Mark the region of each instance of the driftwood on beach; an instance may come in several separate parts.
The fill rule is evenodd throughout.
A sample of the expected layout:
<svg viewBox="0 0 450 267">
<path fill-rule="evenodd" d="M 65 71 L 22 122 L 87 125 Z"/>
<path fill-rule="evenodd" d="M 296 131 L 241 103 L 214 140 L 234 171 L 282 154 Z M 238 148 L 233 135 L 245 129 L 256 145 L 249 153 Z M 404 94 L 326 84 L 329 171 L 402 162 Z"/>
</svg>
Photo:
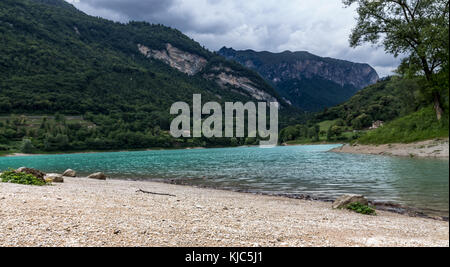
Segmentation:
<svg viewBox="0 0 450 267">
<path fill-rule="evenodd" d="M 163 193 L 157 193 L 153 192 L 145 191 L 141 189 L 140 189 L 137 191 L 135 192 L 142 193 L 156 195 L 165 196 L 176 197 L 176 195 L 169 194 Z"/>
</svg>

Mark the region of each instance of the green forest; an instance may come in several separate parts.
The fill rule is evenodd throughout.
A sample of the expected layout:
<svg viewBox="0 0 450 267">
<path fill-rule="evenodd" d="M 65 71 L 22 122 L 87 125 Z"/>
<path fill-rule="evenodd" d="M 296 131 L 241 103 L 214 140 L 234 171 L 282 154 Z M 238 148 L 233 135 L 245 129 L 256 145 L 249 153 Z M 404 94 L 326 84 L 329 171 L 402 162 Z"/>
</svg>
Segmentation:
<svg viewBox="0 0 450 267">
<path fill-rule="evenodd" d="M 252 144 L 258 140 L 250 139 L 204 139 L 176 140 L 168 134 L 171 118 L 169 111 L 171 104 L 180 101 L 191 103 L 193 94 L 200 93 L 203 101 L 231 102 L 255 100 L 237 88 L 222 88 L 212 80 L 205 79 L 204 75 L 214 74 L 218 66 L 224 67 L 239 75 L 247 78 L 261 90 L 278 97 L 277 93 L 256 73 L 209 51 L 176 29 L 142 22 L 118 23 L 84 14 L 62 0 L 1 0 L 0 8 L 0 152 L 7 153 L 14 151 L 42 152 L 129 149 L 141 149 L 157 147 L 165 148 L 191 146 L 226 146 Z M 178 71 L 158 60 L 149 60 L 138 51 L 137 44 L 144 44 L 153 49 L 164 49 L 167 43 L 184 51 L 198 55 L 208 60 L 208 65 L 198 74 L 191 76 Z M 282 105 L 281 124 L 286 126 L 293 122 L 305 120 L 303 112 L 290 108 L 279 98 Z M 79 116 L 77 120 L 64 119 L 67 116 Z M 40 116 L 37 120 L 29 117 Z"/>
</svg>

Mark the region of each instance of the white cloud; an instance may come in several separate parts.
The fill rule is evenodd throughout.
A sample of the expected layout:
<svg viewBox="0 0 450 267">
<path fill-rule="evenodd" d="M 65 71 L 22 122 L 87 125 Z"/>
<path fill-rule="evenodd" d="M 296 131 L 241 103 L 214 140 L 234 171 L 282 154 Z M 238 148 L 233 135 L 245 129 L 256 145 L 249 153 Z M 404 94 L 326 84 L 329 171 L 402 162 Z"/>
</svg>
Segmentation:
<svg viewBox="0 0 450 267">
<path fill-rule="evenodd" d="M 385 54 L 382 48 L 378 48 L 368 45 L 354 49 L 349 47 L 348 37 L 355 24 L 355 7 L 345 8 L 340 0 L 266 0 L 262 1 L 252 0 L 103 0 L 80 0 L 73 4 L 81 10 L 89 14 L 124 22 L 131 20 L 145 20 L 152 23 L 160 23 L 177 28 L 211 50 L 217 50 L 224 46 L 242 49 L 264 50 L 274 52 L 281 52 L 286 50 L 297 51 L 308 51 L 316 55 L 336 58 L 371 64 L 379 73 L 381 77 L 387 75 L 398 65 L 399 60 Z"/>
</svg>

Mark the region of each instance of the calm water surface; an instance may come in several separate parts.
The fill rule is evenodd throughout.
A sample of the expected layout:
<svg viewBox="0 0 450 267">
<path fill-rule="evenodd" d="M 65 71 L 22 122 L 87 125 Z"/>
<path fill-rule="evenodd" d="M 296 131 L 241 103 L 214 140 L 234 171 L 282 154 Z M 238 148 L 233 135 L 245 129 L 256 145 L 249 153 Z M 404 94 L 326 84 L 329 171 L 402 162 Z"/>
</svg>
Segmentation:
<svg viewBox="0 0 450 267">
<path fill-rule="evenodd" d="M 39 169 L 49 172 L 62 172 L 68 168 L 76 169 L 81 175 L 102 171 L 114 178 L 147 179 L 184 179 L 192 184 L 199 184 L 226 189 L 238 189 L 271 194 L 308 194 L 321 198 L 332 198 L 347 193 L 363 194 L 372 200 L 393 202 L 425 211 L 435 211 L 448 217 L 449 209 L 449 160 L 415 159 L 381 156 L 344 154 L 327 152 L 337 145 L 317 145 L 313 146 L 295 146 L 266 149 L 256 147 L 242 148 L 124 152 L 60 155 L 50 155 L 26 157 L 0 157 L 0 170 L 25 166 Z"/>
</svg>

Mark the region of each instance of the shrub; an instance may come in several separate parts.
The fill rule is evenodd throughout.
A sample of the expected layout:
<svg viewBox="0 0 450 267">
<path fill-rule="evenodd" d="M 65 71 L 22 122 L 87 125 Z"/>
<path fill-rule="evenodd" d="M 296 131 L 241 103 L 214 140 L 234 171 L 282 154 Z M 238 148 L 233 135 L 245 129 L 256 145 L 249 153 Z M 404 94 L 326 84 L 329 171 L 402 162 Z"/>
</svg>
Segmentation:
<svg viewBox="0 0 450 267">
<path fill-rule="evenodd" d="M 371 125 L 372 121 L 372 117 L 364 113 L 360 115 L 357 118 L 352 121 L 353 127 L 355 129 L 360 130 Z"/>
<path fill-rule="evenodd" d="M 30 174 L 22 173 L 17 173 L 11 170 L 3 173 L 0 177 L 1 181 L 5 183 L 11 183 L 27 185 L 32 185 L 41 186 L 46 185 L 46 181 L 39 179 L 34 176 Z"/>
<path fill-rule="evenodd" d="M 372 208 L 368 206 L 362 204 L 358 202 L 354 202 L 356 203 L 352 203 L 347 206 L 347 209 L 350 210 L 354 211 L 361 214 L 370 215 L 376 215 L 376 211 Z"/>
<path fill-rule="evenodd" d="M 0 151 L 8 151 L 10 148 L 6 145 L 4 145 L 0 144 Z"/>
<path fill-rule="evenodd" d="M 35 148 L 32 143 L 31 140 L 27 139 L 24 139 L 22 142 L 21 146 L 20 147 L 20 151 L 23 153 L 33 153 L 35 150 Z"/>
</svg>

